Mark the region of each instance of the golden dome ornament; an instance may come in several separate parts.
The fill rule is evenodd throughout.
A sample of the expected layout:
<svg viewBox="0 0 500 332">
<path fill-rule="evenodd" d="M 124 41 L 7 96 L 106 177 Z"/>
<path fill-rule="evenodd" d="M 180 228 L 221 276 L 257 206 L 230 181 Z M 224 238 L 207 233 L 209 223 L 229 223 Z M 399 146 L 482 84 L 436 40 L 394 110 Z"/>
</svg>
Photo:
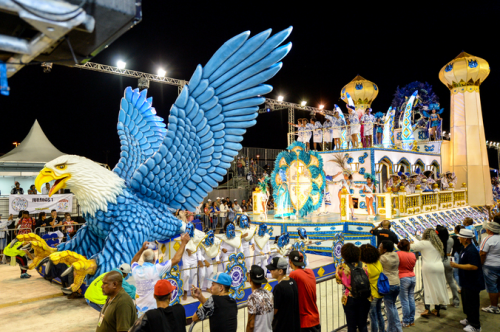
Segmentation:
<svg viewBox="0 0 500 332">
<path fill-rule="evenodd" d="M 439 71 L 439 80 L 448 87 L 452 94 L 467 92 L 479 92 L 479 87 L 484 81 L 490 73 L 490 67 L 488 62 L 483 59 L 464 52 L 462 52 L 454 59 L 448 63 Z"/>
<path fill-rule="evenodd" d="M 357 75 L 353 80 L 342 88 L 341 93 L 341 98 L 344 102 L 348 102 L 346 94 L 347 92 L 351 96 L 356 107 L 356 109 L 360 109 L 364 110 L 370 107 L 373 101 L 377 96 L 379 91 L 378 86 L 374 83 L 364 78 L 359 75 Z"/>
</svg>

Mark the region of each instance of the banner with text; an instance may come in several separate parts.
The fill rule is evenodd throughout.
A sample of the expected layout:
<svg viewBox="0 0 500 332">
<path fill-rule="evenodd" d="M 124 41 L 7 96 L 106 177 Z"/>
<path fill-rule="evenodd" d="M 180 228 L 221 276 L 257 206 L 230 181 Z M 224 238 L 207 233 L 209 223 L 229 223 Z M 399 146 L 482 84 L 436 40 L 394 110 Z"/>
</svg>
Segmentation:
<svg viewBox="0 0 500 332">
<path fill-rule="evenodd" d="M 47 195 L 9 195 L 9 213 L 17 216 L 20 211 L 25 210 L 29 211 L 30 214 L 37 214 L 40 212 L 45 212 L 50 215 L 51 210 L 55 209 L 58 213 L 63 212 L 72 212 L 73 194 L 61 194 L 59 195 L 54 195 L 50 197 Z"/>
</svg>

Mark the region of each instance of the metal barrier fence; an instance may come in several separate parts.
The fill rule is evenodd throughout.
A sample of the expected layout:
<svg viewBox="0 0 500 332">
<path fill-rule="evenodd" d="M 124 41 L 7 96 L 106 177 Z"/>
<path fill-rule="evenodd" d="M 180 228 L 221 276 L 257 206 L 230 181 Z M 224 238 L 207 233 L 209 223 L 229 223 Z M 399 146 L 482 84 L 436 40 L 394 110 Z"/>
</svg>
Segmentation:
<svg viewBox="0 0 500 332">
<path fill-rule="evenodd" d="M 317 304 L 319 312 L 321 328 L 322 331 L 339 331 L 346 328 L 347 324 L 342 304 L 343 286 L 336 281 L 335 275 L 316 279 L 316 286 Z M 423 299 L 423 284 L 421 271 L 422 263 L 421 256 L 417 260 L 414 271 L 416 275 L 415 297 L 415 301 L 419 301 Z M 237 331 L 245 331 L 248 318 L 247 302 L 238 305 L 238 326 Z M 192 322 L 188 331 L 210 331 L 208 320 L 196 323 Z M 386 317 L 384 304 L 382 304 L 383 313 Z M 400 308 L 399 299 L 395 304 Z"/>
<path fill-rule="evenodd" d="M 70 237 L 76 233 L 80 227 L 86 224 L 82 223 L 75 223 L 70 225 L 62 225 L 50 226 L 38 227 L 33 229 L 32 227 L 26 228 L 21 228 L 2 230 L 2 232 L 5 232 L 5 246 L 9 245 L 12 240 L 19 234 L 24 234 L 20 232 L 26 231 L 26 233 L 34 233 L 40 236 L 60 230 L 63 235 L 62 237 L 59 237 L 60 243 L 67 242 L 67 233 L 66 229 L 72 227 L 74 231 L 70 233 Z M 2 253 L 0 253 L 0 260 L 5 262 L 5 256 L 2 249 Z"/>
</svg>

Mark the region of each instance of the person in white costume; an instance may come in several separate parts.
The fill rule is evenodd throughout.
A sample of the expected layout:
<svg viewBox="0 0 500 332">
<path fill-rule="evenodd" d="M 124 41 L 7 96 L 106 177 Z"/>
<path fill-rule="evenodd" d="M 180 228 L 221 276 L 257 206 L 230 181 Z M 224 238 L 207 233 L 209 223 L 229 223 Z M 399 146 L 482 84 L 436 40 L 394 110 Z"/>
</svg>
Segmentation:
<svg viewBox="0 0 500 332">
<path fill-rule="evenodd" d="M 311 119 L 311 125 L 312 123 L 314 127 L 313 138 L 314 146 L 314 150 L 317 151 L 317 144 L 318 142 L 320 147 L 323 140 L 323 130 L 322 132 L 323 126 L 320 121 L 317 121 L 314 117 L 312 118 Z"/>
<path fill-rule="evenodd" d="M 198 251 L 198 261 L 201 262 L 199 277 L 200 287 L 202 291 L 206 291 L 209 287 L 209 279 L 214 271 L 214 266 L 216 258 L 220 255 L 221 240 L 215 237 L 213 230 L 210 230 L 200 244 L 200 247 Z"/>
<path fill-rule="evenodd" d="M 217 260 L 219 272 L 225 272 L 226 267 L 230 255 L 237 252 L 240 249 L 242 240 L 241 237 L 241 232 L 235 230 L 235 226 L 233 222 L 227 221 L 224 226 L 224 230 L 225 234 L 219 237 L 222 242 L 221 246 L 220 255 Z"/>
<path fill-rule="evenodd" d="M 333 127 L 332 119 L 333 119 L 332 115 L 326 114 L 325 115 L 325 121 L 323 124 L 323 133 L 324 151 L 328 151 L 332 149 L 333 149 L 331 144 L 333 139 L 332 132 L 332 125 Z"/>
<path fill-rule="evenodd" d="M 367 108 L 369 109 L 366 109 L 365 113 L 361 118 L 361 123 L 363 124 L 364 146 L 367 147 L 372 147 L 373 145 L 373 130 L 374 124 L 376 120 L 375 118 L 376 117 L 371 114 L 372 108 Z"/>
<path fill-rule="evenodd" d="M 250 246 L 255 247 L 253 244 L 253 238 L 257 229 L 256 226 L 249 224 L 249 220 L 248 215 L 244 214 L 238 217 L 238 225 L 236 229 L 242 233 L 242 238 L 240 250 L 245 256 L 245 263 L 248 271 L 251 266 L 252 260 L 250 252 Z"/>
<path fill-rule="evenodd" d="M 313 135 L 313 134 L 315 127 L 314 123 L 315 123 L 314 119 L 312 118 L 311 118 L 309 123 L 308 124 L 306 119 L 303 120 L 306 122 L 305 127 L 304 143 L 305 143 L 307 147 L 307 151 L 311 150 L 310 149 L 310 141 Z"/>
<path fill-rule="evenodd" d="M 143 245 L 133 258 L 131 264 L 132 275 L 136 284 L 136 307 L 138 311 L 138 316 L 141 317 L 144 313 L 150 309 L 155 309 L 157 306 L 154 296 L 154 287 L 157 281 L 161 279 L 171 268 L 179 263 L 183 255 L 186 244 L 189 242 L 190 238 L 188 234 L 184 233 L 180 238 L 181 242 L 179 247 L 172 259 L 155 264 L 155 254 L 153 250 L 149 249 L 150 243 L 145 241 Z M 138 262 L 142 256 L 143 262 L 141 266 Z"/>
<path fill-rule="evenodd" d="M 196 230 L 192 222 L 186 222 L 186 233 L 189 234 L 190 238 L 189 242 L 186 245 L 186 249 L 182 256 L 183 267 L 182 268 L 182 273 L 183 285 L 184 293 L 182 299 L 186 302 L 188 293 L 190 290 L 190 285 L 197 284 L 198 272 L 198 260 L 199 256 L 198 249 L 199 245 L 205 236 L 203 232 Z"/>
<path fill-rule="evenodd" d="M 360 123 L 358 115 L 353 106 L 347 105 L 347 106 L 349 113 L 349 124 L 350 132 L 349 134 L 351 137 L 352 144 L 353 148 L 357 148 L 358 146 L 360 130 Z"/>
<path fill-rule="evenodd" d="M 303 121 L 303 119 L 298 119 L 297 122 L 298 123 L 297 125 L 289 122 L 289 124 L 297 128 L 297 141 L 305 143 L 305 139 L 304 141 L 305 135 L 305 124 Z"/>
<path fill-rule="evenodd" d="M 436 309 L 432 312 L 438 317 L 441 305 L 449 305 L 449 299 L 446 282 L 445 269 L 443 262 L 443 257 L 444 253 L 443 249 L 443 245 L 436 233 L 436 230 L 432 228 L 427 228 L 422 235 L 422 241 L 410 244 L 411 251 L 417 252 L 421 252 L 422 256 L 422 273 L 424 288 L 424 302 L 426 306 L 426 310 L 420 315 L 425 316 L 430 315 L 429 308 L 430 305 L 434 305 Z"/>
<path fill-rule="evenodd" d="M 266 265 L 267 261 L 267 255 L 269 254 L 270 250 L 269 240 L 272 234 L 272 229 L 268 231 L 268 226 L 264 223 L 260 225 L 259 224 L 258 233 L 254 235 L 254 245 L 255 243 L 254 258 L 253 265 L 258 265 L 264 269 Z"/>
<path fill-rule="evenodd" d="M 269 257 L 267 261 L 269 265 L 275 257 L 280 257 L 285 258 L 289 253 L 292 249 L 292 244 L 290 244 L 290 236 L 288 232 L 286 232 L 281 234 L 281 235 L 276 237 L 274 242 L 270 247 Z M 270 274 L 270 271 L 267 272 Z"/>
</svg>

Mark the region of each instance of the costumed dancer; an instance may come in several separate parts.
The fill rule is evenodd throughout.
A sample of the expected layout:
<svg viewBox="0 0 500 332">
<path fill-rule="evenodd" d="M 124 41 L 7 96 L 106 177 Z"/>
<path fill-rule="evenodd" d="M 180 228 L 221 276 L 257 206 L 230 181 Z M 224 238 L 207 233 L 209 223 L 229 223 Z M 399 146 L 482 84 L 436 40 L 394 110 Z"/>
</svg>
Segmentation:
<svg viewBox="0 0 500 332">
<path fill-rule="evenodd" d="M 317 151 L 318 151 L 317 147 L 317 143 L 319 143 L 320 148 L 323 141 L 323 130 L 322 132 L 323 126 L 320 121 L 316 120 L 313 116 L 311 119 L 311 123 L 314 127 L 313 138 L 314 146 L 314 150 Z"/>
<path fill-rule="evenodd" d="M 396 184 L 400 182 L 399 176 L 396 174 L 391 174 L 390 178 L 387 181 L 383 188 L 384 192 L 388 192 L 389 187 L 390 188 L 392 189 L 395 185 Z"/>
<path fill-rule="evenodd" d="M 306 119 L 304 119 L 305 124 L 305 128 L 304 143 L 305 143 L 307 147 L 307 151 L 310 151 L 310 141 L 313 135 L 313 134 L 315 127 L 314 122 L 315 124 L 314 118 L 311 118 L 309 123 L 308 124 Z"/>
<path fill-rule="evenodd" d="M 363 194 L 365 194 L 365 199 L 369 218 L 372 218 L 369 216 L 371 216 L 375 217 L 375 213 L 373 205 L 374 201 L 374 198 L 373 193 L 376 193 L 376 185 L 377 181 L 375 180 L 375 176 L 369 173 L 364 173 L 364 177 L 367 181 L 367 183 L 355 187 L 363 189 L 362 190 Z"/>
<path fill-rule="evenodd" d="M 337 107 L 335 107 L 339 109 L 334 113 L 332 120 L 332 136 L 334 140 L 335 150 L 340 150 L 341 148 L 341 143 L 342 129 L 345 128 L 346 122 L 342 118 L 340 115 L 338 110 L 341 110 Z"/>
<path fill-rule="evenodd" d="M 255 246 L 254 255 L 253 265 L 258 265 L 264 270 L 267 262 L 267 256 L 270 250 L 269 240 L 272 234 L 272 229 L 268 230 L 268 225 L 264 223 L 259 225 L 258 232 L 254 236 L 254 242 Z"/>
<path fill-rule="evenodd" d="M 328 151 L 333 149 L 331 144 L 333 139 L 332 132 L 333 121 L 332 123 L 333 117 L 330 115 L 325 113 L 324 116 L 325 116 L 325 120 L 323 124 L 323 135 L 324 151 Z"/>
<path fill-rule="evenodd" d="M 303 119 L 298 119 L 297 121 L 297 125 L 289 122 L 288 124 L 289 124 L 297 128 L 297 141 L 300 142 L 304 142 L 304 134 L 305 126 L 303 126 Z"/>
<path fill-rule="evenodd" d="M 225 272 L 226 265 L 228 261 L 230 255 L 239 251 L 242 243 L 241 235 L 242 237 L 241 231 L 236 231 L 235 226 L 233 222 L 227 221 L 224 227 L 224 234 L 220 238 L 222 242 L 221 247 L 220 256 L 217 261 L 218 265 L 218 272 Z"/>
<path fill-rule="evenodd" d="M 410 176 L 406 189 L 407 187 L 408 189 L 410 194 L 414 194 L 416 189 L 416 187 L 419 183 L 420 184 L 419 174 L 414 174 Z"/>
<path fill-rule="evenodd" d="M 269 175 L 264 177 L 259 180 L 258 188 L 259 187 L 260 189 L 262 206 L 263 212 L 260 217 L 261 220 L 263 220 L 267 221 L 267 203 L 269 196 L 268 183 L 270 179 Z"/>
<path fill-rule="evenodd" d="M 290 243 L 290 237 L 288 232 L 286 232 L 276 237 L 274 242 L 270 247 L 270 251 L 268 260 L 268 264 L 270 264 L 275 257 L 281 258 L 285 258 L 291 250 L 292 246 Z M 270 273 L 270 271 L 267 272 Z"/>
<path fill-rule="evenodd" d="M 360 133 L 360 127 L 361 127 L 359 118 L 354 106 L 348 105 L 347 106 L 347 107 L 349 111 L 349 115 L 350 133 L 352 141 L 353 147 L 354 148 L 358 148 L 359 137 Z"/>
<path fill-rule="evenodd" d="M 214 235 L 214 231 L 210 229 L 205 237 L 201 243 L 200 248 L 198 252 L 199 256 L 198 260 L 203 264 L 200 269 L 199 275 L 200 287 L 204 292 L 209 288 L 209 282 L 208 278 L 213 274 L 214 266 L 214 262 L 220 255 L 220 249 L 222 241 Z"/>
<path fill-rule="evenodd" d="M 339 203 L 339 210 L 341 210 L 341 199 L 342 189 L 345 188 L 349 194 L 349 207 L 351 210 L 352 216 L 352 220 L 358 219 L 354 215 L 354 210 L 352 196 L 354 192 L 353 187 L 353 183 L 352 172 L 346 165 L 347 157 L 340 154 L 335 155 L 333 160 L 329 160 L 334 163 L 343 170 L 332 176 L 332 179 L 336 177 L 341 174 L 343 174 L 343 179 L 335 182 L 340 184 L 341 186 L 338 193 Z"/>
<path fill-rule="evenodd" d="M 374 124 L 376 120 L 375 116 L 371 114 L 373 108 L 369 108 L 365 110 L 365 114 L 361 117 L 361 122 L 363 125 L 364 143 L 364 147 L 372 147 L 373 145 L 373 130 Z"/>
<path fill-rule="evenodd" d="M 312 244 L 313 242 L 314 241 L 308 239 L 307 232 L 305 228 L 298 228 L 298 234 L 299 238 L 295 240 L 293 244 L 292 245 L 292 250 L 298 251 L 302 253 L 304 257 L 305 266 L 307 267 L 308 266 L 308 262 L 307 257 L 305 252 L 307 249 L 308 245 Z"/>
<path fill-rule="evenodd" d="M 240 250 L 245 256 L 245 261 L 247 269 L 250 269 L 252 261 L 250 251 L 250 246 L 254 247 L 253 242 L 253 238 L 257 229 L 256 225 L 250 225 L 249 219 L 247 215 L 243 214 L 244 215 L 239 216 L 238 221 L 239 221 L 239 225 L 236 229 L 242 233 L 242 238 Z"/>
<path fill-rule="evenodd" d="M 189 241 L 186 245 L 186 249 L 182 256 L 182 263 L 183 267 L 182 274 L 184 288 L 184 293 L 182 299 L 186 302 L 188 293 L 190 290 L 190 285 L 197 284 L 198 264 L 198 260 L 199 256 L 198 249 L 199 244 L 201 243 L 205 236 L 205 233 L 195 229 L 193 222 L 186 222 L 186 233 L 188 233 L 190 237 Z"/>
<path fill-rule="evenodd" d="M 384 114 L 381 112 L 377 112 L 374 116 L 376 119 L 375 123 L 376 133 L 376 144 L 382 144 L 384 122 L 383 117 L 384 119 Z"/>
<path fill-rule="evenodd" d="M 433 189 L 433 185 L 437 182 L 434 179 L 434 172 L 429 170 L 424 172 L 424 176 L 425 176 L 427 181 L 426 182 L 428 186 L 432 191 Z"/>
<path fill-rule="evenodd" d="M 440 189 L 443 190 L 447 190 L 449 189 L 449 185 L 448 181 L 447 174 L 441 174 L 440 179 Z"/>
<path fill-rule="evenodd" d="M 439 110 L 439 105 L 437 104 L 432 104 L 428 106 L 431 110 L 430 114 L 424 110 L 423 115 L 429 119 L 428 127 L 429 137 L 430 140 L 436 140 L 441 137 L 440 136 L 441 120 L 442 120 L 439 115 L 443 112 L 444 108 Z"/>
<path fill-rule="evenodd" d="M 277 210 L 274 218 L 279 218 L 286 219 L 294 215 L 294 210 L 291 201 L 287 183 L 287 178 L 286 173 L 283 169 L 279 169 L 278 175 L 275 180 L 277 185 L 277 189 L 273 190 L 274 201 L 276 202 L 277 206 Z"/>
<path fill-rule="evenodd" d="M 449 184 L 453 184 L 453 187 L 456 188 L 457 182 L 458 180 L 454 172 L 452 174 L 449 170 L 446 174 L 447 176 L 447 180 Z"/>
</svg>

